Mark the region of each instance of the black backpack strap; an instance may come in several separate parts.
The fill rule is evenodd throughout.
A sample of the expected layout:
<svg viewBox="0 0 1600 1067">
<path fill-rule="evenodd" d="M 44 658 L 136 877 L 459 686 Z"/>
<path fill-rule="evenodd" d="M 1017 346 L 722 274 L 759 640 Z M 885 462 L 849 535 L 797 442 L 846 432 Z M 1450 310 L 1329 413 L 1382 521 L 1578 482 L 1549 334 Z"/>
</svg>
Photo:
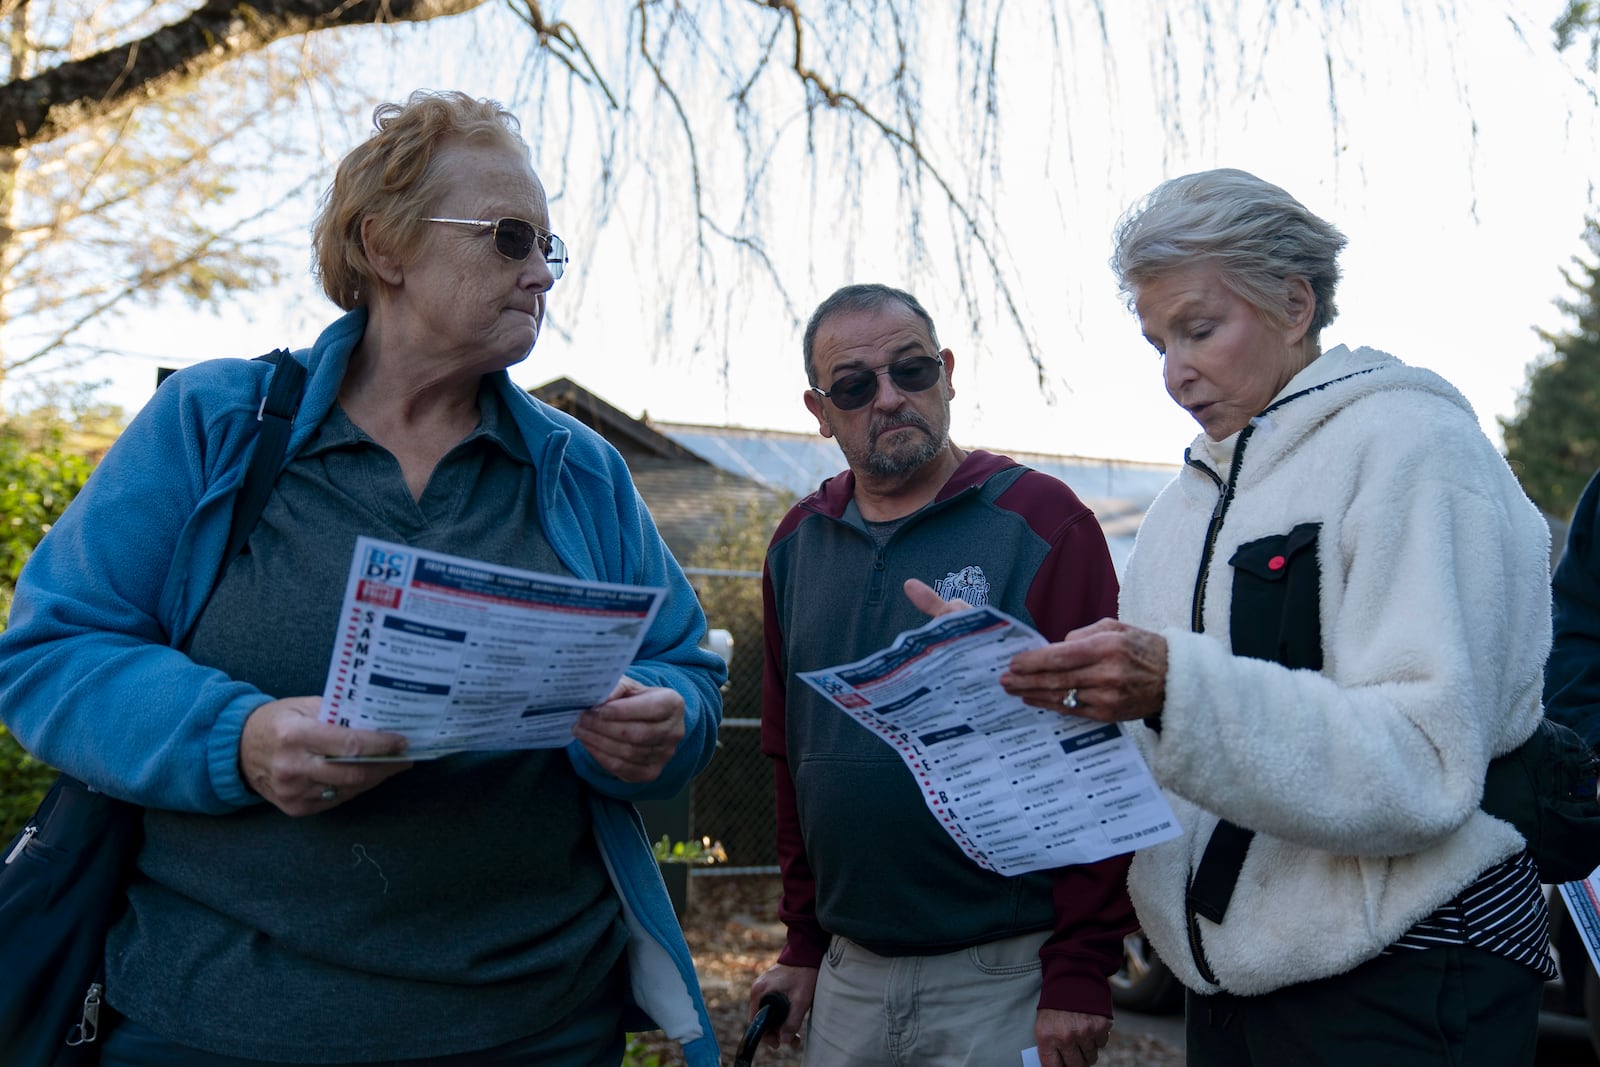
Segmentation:
<svg viewBox="0 0 1600 1067">
<path fill-rule="evenodd" d="M 1234 655 L 1274 662 L 1296 669 L 1321 671 L 1323 660 L 1319 597 L 1320 565 L 1317 557 L 1320 523 L 1301 523 L 1285 534 L 1270 535 L 1238 546 L 1229 562 L 1234 575 L 1230 625 L 1230 649 Z M 1190 946 L 1197 970 L 1206 981 L 1219 985 L 1205 954 L 1199 917 L 1221 925 L 1227 912 L 1256 832 L 1225 819 L 1218 819 L 1186 890 L 1186 916 Z"/>
<path fill-rule="evenodd" d="M 1254 831 L 1240 826 L 1222 818 L 1215 826 L 1187 891 L 1187 904 L 1191 911 L 1215 923 L 1223 921 L 1251 842 L 1255 835 Z"/>
<path fill-rule="evenodd" d="M 224 563 L 233 560 L 242 550 L 259 519 L 276 480 L 303 392 L 306 370 L 286 349 L 279 349 L 256 358 L 275 364 L 267 392 L 257 413 L 258 437 L 243 480 L 235 500 Z"/>
</svg>

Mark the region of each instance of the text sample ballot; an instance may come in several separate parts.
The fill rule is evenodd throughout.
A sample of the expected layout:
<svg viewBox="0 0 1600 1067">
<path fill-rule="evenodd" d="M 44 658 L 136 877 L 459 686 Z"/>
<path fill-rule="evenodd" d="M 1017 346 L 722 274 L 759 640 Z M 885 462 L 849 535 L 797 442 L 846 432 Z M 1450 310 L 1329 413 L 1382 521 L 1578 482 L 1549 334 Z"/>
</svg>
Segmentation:
<svg viewBox="0 0 1600 1067">
<path fill-rule="evenodd" d="M 1590 961 L 1596 968 L 1600 968 L 1600 868 L 1584 879 L 1559 885 L 1559 890 L 1567 907 L 1571 920 L 1579 934 Z M 1575 974 L 1581 968 L 1573 968 Z"/>
<path fill-rule="evenodd" d="M 515 569 L 363 537 L 357 540 L 322 702 L 322 722 L 404 734 L 412 742 L 406 760 L 455 751 L 562 747 L 572 740 L 571 728 L 580 712 L 605 700 L 635 657 L 664 597 L 664 589 L 578 580 Z"/>
<path fill-rule="evenodd" d="M 1047 644 L 1042 636 L 1018 620 L 989 606 L 939 616 L 922 627 L 900 634 L 889 648 L 852 664 L 798 675 L 843 711 L 895 749 L 918 782 L 930 811 L 977 865 L 1007 875 L 1098 860 L 1179 836 L 1180 826 L 1142 758 L 1120 724 L 1103 724 L 1065 713 L 1031 707 L 1004 691 L 998 681 L 1015 653 Z"/>
</svg>

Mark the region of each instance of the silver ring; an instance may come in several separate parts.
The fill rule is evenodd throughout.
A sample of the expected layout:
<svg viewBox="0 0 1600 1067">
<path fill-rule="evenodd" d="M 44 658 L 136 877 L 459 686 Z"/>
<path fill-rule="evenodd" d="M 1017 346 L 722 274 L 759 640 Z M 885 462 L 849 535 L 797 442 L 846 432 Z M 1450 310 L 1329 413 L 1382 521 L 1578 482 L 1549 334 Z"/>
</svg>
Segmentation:
<svg viewBox="0 0 1600 1067">
<path fill-rule="evenodd" d="M 1076 710 L 1079 706 L 1078 689 L 1075 687 L 1069 689 L 1061 701 L 1064 707 L 1070 710 Z"/>
<path fill-rule="evenodd" d="M 328 786 L 323 789 L 320 794 L 321 801 L 330 802 L 337 798 L 338 792 L 336 788 L 332 786 Z"/>
</svg>

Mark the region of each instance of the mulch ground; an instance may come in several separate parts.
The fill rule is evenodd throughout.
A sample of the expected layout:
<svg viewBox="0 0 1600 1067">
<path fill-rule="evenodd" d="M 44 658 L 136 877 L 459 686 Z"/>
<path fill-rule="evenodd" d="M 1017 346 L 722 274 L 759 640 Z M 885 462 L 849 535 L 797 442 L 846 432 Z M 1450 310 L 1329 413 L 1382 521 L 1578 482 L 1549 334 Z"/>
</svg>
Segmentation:
<svg viewBox="0 0 1600 1067">
<path fill-rule="evenodd" d="M 749 988 L 757 976 L 774 962 L 783 939 L 783 928 L 776 915 L 779 886 L 775 876 L 701 876 L 690 879 L 690 897 L 684 926 L 722 1053 L 723 1065 L 731 1065 L 747 1025 Z M 1168 1044 L 1140 1035 L 1116 1031 L 1095 1067 L 1182 1067 L 1184 1057 Z M 657 1034 L 644 1036 L 645 1050 L 660 1057 L 662 1067 L 683 1063 L 678 1048 Z M 763 1047 L 752 1062 L 767 1067 L 799 1067 L 800 1054 L 790 1049 L 773 1050 Z M 1018 1067 L 1015 1058 L 1002 1056 L 995 1067 Z"/>
</svg>

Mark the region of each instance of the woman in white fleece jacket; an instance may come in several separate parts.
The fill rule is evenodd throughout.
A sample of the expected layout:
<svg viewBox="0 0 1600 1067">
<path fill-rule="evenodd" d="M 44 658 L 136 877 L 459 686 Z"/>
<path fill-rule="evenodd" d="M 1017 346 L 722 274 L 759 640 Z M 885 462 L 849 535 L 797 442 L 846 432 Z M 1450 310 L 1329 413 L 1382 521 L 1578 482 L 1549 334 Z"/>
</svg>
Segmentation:
<svg viewBox="0 0 1600 1067">
<path fill-rule="evenodd" d="M 1541 669 L 1549 647 L 1548 529 L 1458 392 L 1440 377 L 1368 348 L 1320 350 L 1319 331 L 1332 319 L 1342 234 L 1278 188 L 1241 171 L 1219 170 L 1174 179 L 1157 188 L 1119 224 L 1113 266 L 1149 341 L 1162 355 L 1166 391 L 1201 424 L 1182 471 L 1150 508 L 1127 568 L 1119 621 L 1107 620 L 1016 659 L 1002 684 L 1035 706 L 1066 706 L 1098 720 L 1129 722 L 1184 829 L 1183 837 L 1139 853 L 1129 883 L 1146 935 L 1189 990 L 1187 1048 L 1190 1065 L 1532 1064 L 1542 983 L 1554 974 L 1538 875 L 1516 830 L 1479 809 L 1487 762 L 1523 742 L 1540 718 Z"/>
</svg>

